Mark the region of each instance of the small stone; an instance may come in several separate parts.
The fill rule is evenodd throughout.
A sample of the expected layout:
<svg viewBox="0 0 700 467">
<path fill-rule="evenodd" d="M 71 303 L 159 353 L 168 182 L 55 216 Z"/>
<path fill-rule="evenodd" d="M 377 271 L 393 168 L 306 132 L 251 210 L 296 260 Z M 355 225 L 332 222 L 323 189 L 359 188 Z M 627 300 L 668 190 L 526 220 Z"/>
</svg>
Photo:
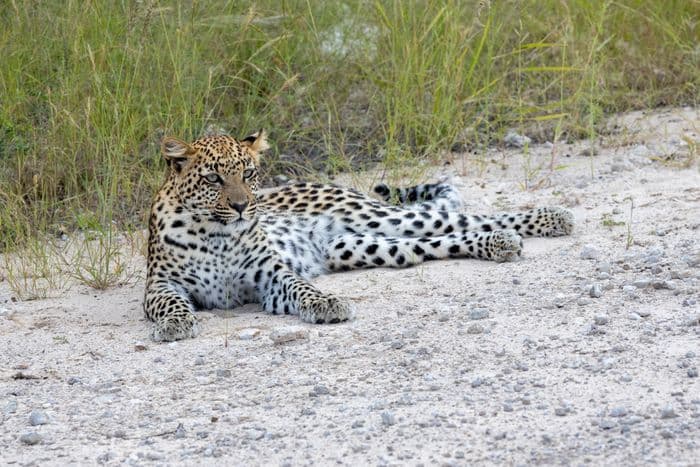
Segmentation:
<svg viewBox="0 0 700 467">
<path fill-rule="evenodd" d="M 644 318 L 648 317 L 652 314 L 651 313 L 648 309 L 643 309 L 641 310 L 636 310 L 636 314 L 641 317 Z"/>
<path fill-rule="evenodd" d="M 34 445 L 39 444 L 42 440 L 42 438 L 40 434 L 36 432 L 30 432 L 28 433 L 22 434 L 19 439 L 20 442 L 27 445 Z"/>
<path fill-rule="evenodd" d="M 485 328 L 482 325 L 478 324 L 472 324 L 467 330 L 468 335 L 469 334 L 480 334 L 485 332 Z"/>
<path fill-rule="evenodd" d="M 660 417 L 662 419 L 669 419 L 678 417 L 673 407 L 669 405 L 661 409 Z"/>
<path fill-rule="evenodd" d="M 199 356 L 195 359 L 194 364 L 195 365 L 199 365 L 197 366 L 204 365 L 205 361 L 203 357 L 201 356 Z"/>
<path fill-rule="evenodd" d="M 610 412 L 610 417 L 616 417 L 614 418 L 625 417 L 628 413 L 628 412 L 626 408 L 622 406 L 618 406 L 620 407 L 614 407 Z"/>
<path fill-rule="evenodd" d="M 609 321 L 609 320 L 608 316 L 600 314 L 594 316 L 594 323 L 597 325 L 606 325 Z"/>
<path fill-rule="evenodd" d="M 228 369 L 217 369 L 216 372 L 216 376 L 220 378 L 228 378 L 232 377 L 232 371 Z"/>
<path fill-rule="evenodd" d="M 639 321 L 641 318 L 642 317 L 638 314 L 634 312 L 630 312 L 628 315 L 628 319 L 635 321 Z"/>
<path fill-rule="evenodd" d="M 17 401 L 13 399 L 9 400 L 3 409 L 3 414 L 6 415 L 14 414 L 16 412 L 17 408 Z"/>
<path fill-rule="evenodd" d="M 398 350 L 404 347 L 405 345 L 404 341 L 400 339 L 395 339 L 397 340 L 392 341 L 391 345 L 390 345 L 392 349 L 397 350 Z"/>
<path fill-rule="evenodd" d="M 273 343 L 278 344 L 283 344 L 291 341 L 309 339 L 309 333 L 307 329 L 302 327 L 296 326 L 289 326 L 287 327 L 282 327 L 274 329 L 269 336 Z"/>
<path fill-rule="evenodd" d="M 238 333 L 238 338 L 241 340 L 251 340 L 258 336 L 260 334 L 261 330 L 257 328 L 247 328 L 240 330 Z"/>
<path fill-rule="evenodd" d="M 695 352 L 691 351 L 687 351 L 689 352 L 686 352 L 685 357 L 691 359 L 696 357 L 696 356 Z"/>
<path fill-rule="evenodd" d="M 601 253 L 596 247 L 590 244 L 583 245 L 580 255 L 581 259 L 592 260 L 598 259 Z"/>
<path fill-rule="evenodd" d="M 562 417 L 567 415 L 570 413 L 570 409 L 567 407 L 557 407 L 554 412 L 556 416 Z"/>
<path fill-rule="evenodd" d="M 676 286 L 674 282 L 670 280 L 653 280 L 651 284 L 654 289 L 661 290 L 675 290 Z"/>
<path fill-rule="evenodd" d="M 162 460 L 165 458 L 164 454 L 157 452 L 148 452 L 145 457 L 147 460 L 156 461 Z"/>
<path fill-rule="evenodd" d="M 474 308 L 469 311 L 469 319 L 474 320 L 479 320 L 484 319 L 489 317 L 489 313 L 488 309 L 484 308 Z"/>
<path fill-rule="evenodd" d="M 508 147 L 521 148 L 525 147 L 526 145 L 530 144 L 531 140 L 528 136 L 521 135 L 514 131 L 510 129 L 504 138 L 504 142 Z"/>
<path fill-rule="evenodd" d="M 391 412 L 386 411 L 381 413 L 381 417 L 383 425 L 388 426 L 392 426 L 396 424 L 396 419 L 395 415 Z"/>
<path fill-rule="evenodd" d="M 245 437 L 250 440 L 256 441 L 262 439 L 265 435 L 265 430 L 259 429 L 248 429 L 245 433 Z"/>
<path fill-rule="evenodd" d="M 604 418 L 600 420 L 598 424 L 601 429 L 608 430 L 613 428 L 616 426 L 616 422 L 613 420 Z"/>
<path fill-rule="evenodd" d="M 149 348 L 146 345 L 142 344 L 136 344 L 134 345 L 134 349 L 136 352 L 140 352 L 145 351 Z"/>
<path fill-rule="evenodd" d="M 513 407 L 511 403 L 507 403 L 507 402 L 503 404 L 503 410 L 506 412 L 513 412 Z"/>
<path fill-rule="evenodd" d="M 643 289 L 649 286 L 651 282 L 649 279 L 638 279 L 634 281 L 633 281 L 632 285 L 636 288 L 641 289 Z"/>
<path fill-rule="evenodd" d="M 579 156 L 586 157 L 591 157 L 596 155 L 599 153 L 598 148 L 594 146 L 589 146 L 591 147 L 584 148 L 579 154 Z"/>
<path fill-rule="evenodd" d="M 661 437 L 665 439 L 669 439 L 674 438 L 674 434 L 669 430 L 667 429 L 662 429 L 660 432 Z"/>
<path fill-rule="evenodd" d="M 310 395 L 315 397 L 321 395 L 330 395 L 330 391 L 325 385 L 319 384 L 314 386 L 314 387 L 310 393 Z"/>
<path fill-rule="evenodd" d="M 79 378 L 77 377 L 71 376 L 73 377 L 69 377 L 66 382 L 70 385 L 74 385 L 79 383 L 81 382 Z"/>
<path fill-rule="evenodd" d="M 589 293 L 590 297 L 594 298 L 598 298 L 602 297 L 603 294 L 601 286 L 598 284 L 593 284 L 590 288 Z"/>
<path fill-rule="evenodd" d="M 593 301 L 589 299 L 584 297 L 582 297 L 577 300 L 577 305 L 579 306 L 583 306 L 590 305 L 592 302 Z"/>
<path fill-rule="evenodd" d="M 45 412 L 38 410 L 33 410 L 30 414 L 29 421 L 30 425 L 35 426 L 44 425 L 49 423 L 49 418 Z"/>
<path fill-rule="evenodd" d="M 688 368 L 687 372 L 687 376 L 691 378 L 695 378 L 698 377 L 698 369 L 693 367 L 694 368 Z"/>
<path fill-rule="evenodd" d="M 636 295 L 637 289 L 635 286 L 631 285 L 626 285 L 622 287 L 623 292 L 628 295 Z"/>
<path fill-rule="evenodd" d="M 181 423 L 180 422 L 176 428 L 174 435 L 176 439 L 181 439 L 185 437 L 186 435 L 186 431 L 183 424 Z"/>
<path fill-rule="evenodd" d="M 607 262 L 601 262 L 597 264 L 596 269 L 597 271 L 601 273 L 610 274 L 612 269 L 611 264 Z"/>
<path fill-rule="evenodd" d="M 475 377 L 471 382 L 471 387 L 474 388 L 480 387 L 484 382 L 482 378 L 480 377 Z"/>
</svg>

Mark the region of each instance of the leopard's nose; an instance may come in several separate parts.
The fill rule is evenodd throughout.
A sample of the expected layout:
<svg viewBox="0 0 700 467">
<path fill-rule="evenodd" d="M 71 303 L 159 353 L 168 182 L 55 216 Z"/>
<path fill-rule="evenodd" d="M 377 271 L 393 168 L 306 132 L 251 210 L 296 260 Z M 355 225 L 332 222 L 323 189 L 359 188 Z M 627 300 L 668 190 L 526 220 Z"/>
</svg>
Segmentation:
<svg viewBox="0 0 700 467">
<path fill-rule="evenodd" d="M 241 216 L 247 207 L 248 206 L 248 202 L 238 203 L 234 202 L 230 202 L 232 203 L 229 203 L 230 207 L 237 211 Z"/>
</svg>

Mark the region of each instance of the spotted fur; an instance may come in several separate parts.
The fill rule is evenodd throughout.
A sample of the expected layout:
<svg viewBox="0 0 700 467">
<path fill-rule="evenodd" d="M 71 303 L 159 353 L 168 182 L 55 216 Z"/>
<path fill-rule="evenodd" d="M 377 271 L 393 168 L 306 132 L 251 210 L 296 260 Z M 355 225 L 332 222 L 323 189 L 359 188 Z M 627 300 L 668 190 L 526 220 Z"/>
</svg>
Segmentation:
<svg viewBox="0 0 700 467">
<path fill-rule="evenodd" d="M 488 216 L 468 215 L 457 211 L 461 202 L 455 189 L 446 184 L 421 185 L 407 189 L 393 189 L 383 185 L 375 188 L 375 194 L 402 205 L 392 205 L 347 188 L 324 184 L 300 183 L 270 190 L 259 190 L 258 155 L 267 148 L 264 133 L 260 132 L 239 141 L 226 136 L 205 137 L 189 144 L 174 138 L 165 138 L 162 149 L 170 170 L 153 203 L 149 226 L 148 269 L 144 305 L 146 316 L 154 322 L 152 337 L 156 340 L 175 340 L 197 335 L 198 327 L 194 312 L 198 309 L 231 308 L 250 302 L 260 302 L 266 312 L 296 314 L 305 322 L 334 323 L 350 319 L 351 311 L 347 303 L 316 288 L 308 280 L 327 272 L 374 267 L 403 267 L 441 258 L 477 258 L 498 261 L 510 261 L 521 255 L 522 237 L 568 235 L 573 229 L 573 214 L 562 208 L 539 208 L 520 213 L 505 213 Z"/>
</svg>

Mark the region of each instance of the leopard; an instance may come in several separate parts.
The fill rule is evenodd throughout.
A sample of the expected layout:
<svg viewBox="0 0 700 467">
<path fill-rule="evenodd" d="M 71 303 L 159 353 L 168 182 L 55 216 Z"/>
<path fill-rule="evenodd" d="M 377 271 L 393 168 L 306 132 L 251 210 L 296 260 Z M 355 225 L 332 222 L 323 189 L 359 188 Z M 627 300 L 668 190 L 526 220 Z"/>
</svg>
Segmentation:
<svg viewBox="0 0 700 467">
<path fill-rule="evenodd" d="M 259 303 L 266 313 L 297 315 L 303 322 L 320 324 L 345 322 L 356 314 L 347 301 L 318 289 L 310 280 L 322 274 L 370 268 L 404 268 L 432 260 L 470 258 L 500 262 L 514 261 L 522 257 L 523 237 L 554 237 L 572 234 L 575 218 L 570 210 L 560 207 L 538 207 L 525 211 L 479 215 L 465 213 L 460 193 L 452 184 L 440 181 L 401 188 L 378 183 L 369 194 L 334 184 L 299 181 L 267 189 L 261 186 L 261 154 L 269 148 L 266 132 L 262 130 L 240 139 L 225 135 L 205 136 L 189 143 L 174 137 L 164 137 L 160 149 L 167 166 L 166 178 L 153 200 L 150 210 L 146 284 L 143 305 L 146 318 L 152 322 L 151 337 L 154 341 L 173 341 L 197 336 L 202 330 L 195 313 L 199 310 L 232 309 L 247 303 Z"/>
</svg>

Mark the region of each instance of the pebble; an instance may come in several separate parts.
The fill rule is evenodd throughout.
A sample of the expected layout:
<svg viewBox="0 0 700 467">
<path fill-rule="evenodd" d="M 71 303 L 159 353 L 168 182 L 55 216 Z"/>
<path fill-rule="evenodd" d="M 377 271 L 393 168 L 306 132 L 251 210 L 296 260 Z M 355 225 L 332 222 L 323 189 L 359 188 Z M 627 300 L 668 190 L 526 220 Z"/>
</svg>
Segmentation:
<svg viewBox="0 0 700 467">
<path fill-rule="evenodd" d="M 598 272 L 610 275 L 612 268 L 609 262 L 601 262 L 597 264 L 596 269 Z"/>
<path fill-rule="evenodd" d="M 632 285 L 637 288 L 639 289 L 643 289 L 649 286 L 651 282 L 649 279 L 638 279 L 634 281 L 633 281 Z"/>
<path fill-rule="evenodd" d="M 589 299 L 584 297 L 582 297 L 577 300 L 577 305 L 579 306 L 583 306 L 590 305 L 592 302 L 593 301 Z"/>
<path fill-rule="evenodd" d="M 479 320 L 484 319 L 489 317 L 489 313 L 488 309 L 484 308 L 474 308 L 469 311 L 469 319 L 474 320 Z"/>
<path fill-rule="evenodd" d="M 628 315 L 628 319 L 635 321 L 637 321 L 641 319 L 641 316 L 634 312 L 630 312 Z"/>
<path fill-rule="evenodd" d="M 513 407 L 511 403 L 504 403 L 503 406 L 503 410 L 506 412 L 513 412 Z"/>
<path fill-rule="evenodd" d="M 15 400 L 9 400 L 3 409 L 3 414 L 8 415 L 15 413 L 17 409 L 17 401 Z"/>
<path fill-rule="evenodd" d="M 183 424 L 179 423 L 175 430 L 174 437 L 177 439 L 181 439 L 185 437 L 186 435 L 186 431 Z"/>
<path fill-rule="evenodd" d="M 632 285 L 626 285 L 622 287 L 623 292 L 629 295 L 635 295 L 638 288 Z"/>
<path fill-rule="evenodd" d="M 261 330 L 257 328 L 247 328 L 240 330 L 238 333 L 238 338 L 241 340 L 251 340 L 258 336 L 260 334 Z"/>
<path fill-rule="evenodd" d="M 216 372 L 216 376 L 222 378 L 230 378 L 232 375 L 232 371 L 228 369 L 217 369 Z"/>
<path fill-rule="evenodd" d="M 471 381 L 471 387 L 474 388 L 480 387 L 484 382 L 484 381 L 481 377 L 477 377 Z"/>
<path fill-rule="evenodd" d="M 660 431 L 660 433 L 661 437 L 665 439 L 670 439 L 674 437 L 674 435 L 671 431 L 667 429 L 664 429 Z"/>
<path fill-rule="evenodd" d="M 554 412 L 556 416 L 558 416 L 562 417 L 567 415 L 571 412 L 571 408 L 568 406 L 560 406 L 562 407 L 557 407 Z"/>
<path fill-rule="evenodd" d="M 201 356 L 199 356 L 195 359 L 194 364 L 195 365 L 204 365 L 205 361 L 203 357 Z"/>
<path fill-rule="evenodd" d="M 23 444 L 31 445 L 35 445 L 40 443 L 42 440 L 42 438 L 40 434 L 36 432 L 30 432 L 28 433 L 22 434 L 19 439 Z"/>
<path fill-rule="evenodd" d="M 309 333 L 307 329 L 299 326 L 289 326 L 287 327 L 282 327 L 273 329 L 269 336 L 273 343 L 277 344 L 281 344 L 297 340 L 304 340 L 309 338 Z"/>
<path fill-rule="evenodd" d="M 678 417 L 673 407 L 669 405 L 661 409 L 660 417 L 662 419 L 669 419 Z"/>
<path fill-rule="evenodd" d="M 700 267 L 700 251 L 687 255 L 683 256 L 682 259 L 688 266 L 693 267 Z"/>
<path fill-rule="evenodd" d="M 485 328 L 482 325 L 478 324 L 472 324 L 467 330 L 468 335 L 469 334 L 480 334 L 485 332 Z"/>
<path fill-rule="evenodd" d="M 624 407 L 622 406 L 618 406 L 620 407 L 614 407 L 610 412 L 610 417 L 616 417 L 614 418 L 624 417 L 628 414 L 628 410 Z"/>
<path fill-rule="evenodd" d="M 386 411 L 381 413 L 381 417 L 383 425 L 388 426 L 392 426 L 396 424 L 396 419 L 395 415 L 391 412 Z"/>
<path fill-rule="evenodd" d="M 670 280 L 654 280 L 650 283 L 654 289 L 661 290 L 675 290 L 676 286 L 674 282 Z"/>
<path fill-rule="evenodd" d="M 581 259 L 594 260 L 600 258 L 600 251 L 594 246 L 590 244 L 583 245 L 580 255 Z"/>
<path fill-rule="evenodd" d="M 589 293 L 590 297 L 594 298 L 598 298 L 602 297 L 603 293 L 601 286 L 598 284 L 593 284 L 590 288 Z"/>
<path fill-rule="evenodd" d="M 599 421 L 599 427 L 605 430 L 608 430 L 613 428 L 616 426 L 616 422 L 613 420 L 604 418 Z"/>
<path fill-rule="evenodd" d="M 609 318 L 605 315 L 600 314 L 594 316 L 594 323 L 597 325 L 605 325 L 609 322 Z"/>
<path fill-rule="evenodd" d="M 644 310 L 646 309 L 642 310 L 637 310 L 636 313 L 639 316 L 645 318 L 645 317 L 649 317 L 651 314 L 652 313 L 648 310 Z"/>
<path fill-rule="evenodd" d="M 687 372 L 687 376 L 691 378 L 695 378 L 698 377 L 698 369 L 696 368 L 688 368 Z"/>
<path fill-rule="evenodd" d="M 531 140 L 529 137 L 519 134 L 512 130 L 507 132 L 506 136 L 504 138 L 504 142 L 508 147 L 521 148 L 525 147 L 526 145 L 530 144 Z"/>
<path fill-rule="evenodd" d="M 325 385 L 319 384 L 315 385 L 309 395 L 313 397 L 316 397 L 320 395 L 328 395 L 330 394 L 330 390 Z"/>
<path fill-rule="evenodd" d="M 72 385 L 73 385 L 77 384 L 81 382 L 79 378 L 77 377 L 72 376 L 67 379 L 67 384 Z"/>
<path fill-rule="evenodd" d="M 35 426 L 49 424 L 49 418 L 45 412 L 38 410 L 33 410 L 30 414 L 29 421 L 30 425 Z"/>
</svg>

